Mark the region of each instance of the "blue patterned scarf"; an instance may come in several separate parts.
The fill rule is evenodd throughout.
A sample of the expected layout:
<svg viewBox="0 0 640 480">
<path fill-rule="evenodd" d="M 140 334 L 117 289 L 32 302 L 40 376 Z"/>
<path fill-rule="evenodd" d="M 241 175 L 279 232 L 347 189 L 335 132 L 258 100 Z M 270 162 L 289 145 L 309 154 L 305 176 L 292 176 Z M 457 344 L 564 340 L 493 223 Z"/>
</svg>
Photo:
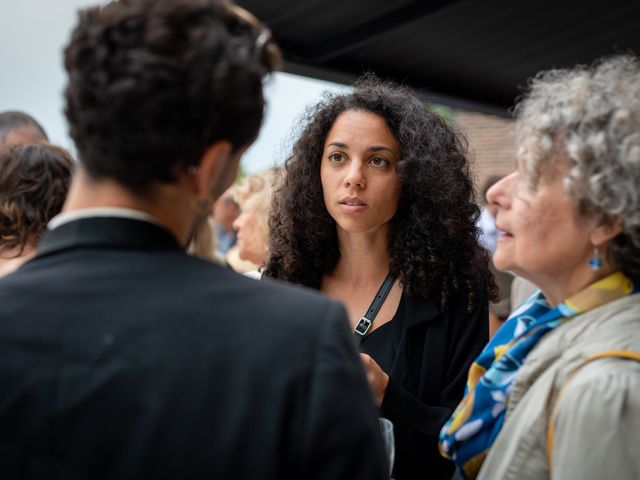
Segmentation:
<svg viewBox="0 0 640 480">
<path fill-rule="evenodd" d="M 514 380 L 527 355 L 544 335 L 577 314 L 584 312 L 639 291 L 638 287 L 621 273 L 615 273 L 589 286 L 589 287 L 552 309 L 540 291 L 536 292 L 515 311 L 511 315 L 485 348 L 470 368 L 465 395 L 454 413 L 441 430 L 440 437 L 440 451 L 444 456 L 453 460 L 456 465 L 458 476 L 466 480 L 475 478 L 490 448 L 503 425 L 507 400 Z"/>
</svg>

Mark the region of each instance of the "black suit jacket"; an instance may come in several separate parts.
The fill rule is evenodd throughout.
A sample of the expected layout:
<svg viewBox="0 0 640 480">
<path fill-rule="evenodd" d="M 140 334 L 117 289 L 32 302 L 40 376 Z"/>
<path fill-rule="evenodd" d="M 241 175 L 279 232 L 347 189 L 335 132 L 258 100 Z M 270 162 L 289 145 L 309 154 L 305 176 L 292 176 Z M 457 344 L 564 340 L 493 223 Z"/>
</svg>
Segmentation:
<svg viewBox="0 0 640 480">
<path fill-rule="evenodd" d="M 288 479 L 383 479 L 386 466 L 375 410 L 342 306 L 311 292 L 271 281 L 258 282 L 221 267 L 187 256 L 168 232 L 150 223 L 120 218 L 91 218 L 66 223 L 45 236 L 37 257 L 0 282 L 0 476 L 4 479 Z"/>
</svg>

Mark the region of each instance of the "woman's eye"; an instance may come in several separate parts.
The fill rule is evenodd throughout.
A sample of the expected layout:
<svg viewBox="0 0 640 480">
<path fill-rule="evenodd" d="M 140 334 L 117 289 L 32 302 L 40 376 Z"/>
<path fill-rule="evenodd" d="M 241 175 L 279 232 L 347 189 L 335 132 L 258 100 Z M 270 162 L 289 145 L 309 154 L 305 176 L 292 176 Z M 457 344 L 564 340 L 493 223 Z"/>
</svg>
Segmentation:
<svg viewBox="0 0 640 480">
<path fill-rule="evenodd" d="M 336 153 L 331 153 L 328 157 L 330 161 L 335 162 L 340 162 L 343 160 L 343 156 L 341 153 L 335 152 Z"/>
<path fill-rule="evenodd" d="M 375 166 L 380 166 L 378 167 L 386 166 L 390 165 L 390 161 L 383 157 L 373 157 L 371 160 L 371 164 Z"/>
</svg>

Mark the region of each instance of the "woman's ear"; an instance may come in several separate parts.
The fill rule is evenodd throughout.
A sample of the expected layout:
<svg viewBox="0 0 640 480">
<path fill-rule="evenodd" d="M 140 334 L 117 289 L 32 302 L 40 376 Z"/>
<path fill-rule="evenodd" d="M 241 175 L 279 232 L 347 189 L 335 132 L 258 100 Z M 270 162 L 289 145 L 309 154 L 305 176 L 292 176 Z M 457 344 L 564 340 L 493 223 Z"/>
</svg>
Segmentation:
<svg viewBox="0 0 640 480">
<path fill-rule="evenodd" d="M 591 243 L 595 246 L 601 246 L 613 239 L 623 231 L 623 224 L 621 216 L 618 215 L 613 218 L 606 220 L 602 222 L 592 230 L 590 237 Z"/>
</svg>

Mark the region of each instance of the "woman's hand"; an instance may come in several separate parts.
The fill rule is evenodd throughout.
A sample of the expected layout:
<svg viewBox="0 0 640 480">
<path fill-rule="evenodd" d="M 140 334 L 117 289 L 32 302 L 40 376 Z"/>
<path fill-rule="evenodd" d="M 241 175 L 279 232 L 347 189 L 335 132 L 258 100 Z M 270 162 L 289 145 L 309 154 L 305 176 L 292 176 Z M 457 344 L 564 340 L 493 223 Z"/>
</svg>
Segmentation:
<svg viewBox="0 0 640 480">
<path fill-rule="evenodd" d="M 389 381 L 389 377 L 374 360 L 373 358 L 366 354 L 360 354 L 363 362 L 367 378 L 374 397 L 374 401 L 379 408 L 383 400 L 387 387 Z"/>
</svg>

